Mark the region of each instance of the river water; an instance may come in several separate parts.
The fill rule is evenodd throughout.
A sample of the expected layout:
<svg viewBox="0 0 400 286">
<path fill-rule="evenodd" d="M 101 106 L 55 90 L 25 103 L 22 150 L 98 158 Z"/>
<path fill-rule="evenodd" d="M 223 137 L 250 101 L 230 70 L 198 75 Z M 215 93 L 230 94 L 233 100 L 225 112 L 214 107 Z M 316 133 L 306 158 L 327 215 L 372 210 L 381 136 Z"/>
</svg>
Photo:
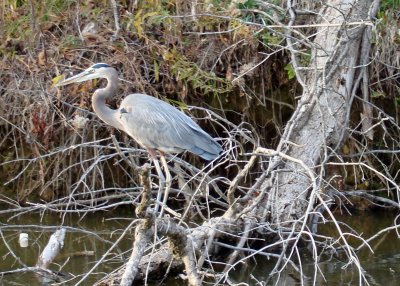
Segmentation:
<svg viewBox="0 0 400 286">
<path fill-rule="evenodd" d="M 51 234 L 61 225 L 67 226 L 67 233 L 64 247 L 50 269 L 71 274 L 72 281 L 58 285 L 75 285 L 111 247 L 120 237 L 132 220 L 133 212 L 128 208 L 123 210 L 102 213 L 88 214 L 80 217 L 76 215 L 63 216 L 52 213 L 15 215 L 15 214 L 0 215 L 0 272 L 23 268 L 23 265 L 34 266 L 40 253 L 46 245 Z M 400 240 L 394 230 L 376 238 L 371 244 L 372 252 L 366 248 L 357 253 L 361 261 L 371 285 L 400 285 Z M 232 282 L 245 282 L 251 285 L 262 285 L 256 282 L 269 280 L 268 285 L 302 285 L 290 271 L 284 271 L 279 276 L 268 276 L 276 263 L 273 259 L 258 258 L 249 265 L 236 270 Z M 345 268 L 345 261 L 338 258 L 326 258 L 322 257 L 318 265 L 324 276 L 318 275 L 316 285 L 358 285 L 358 273 L 349 267 Z M 388 212 L 375 212 L 354 214 L 350 216 L 337 216 L 343 221 L 367 238 L 371 236 L 379 230 L 394 225 L 395 215 Z M 126 233 L 121 241 L 106 255 L 104 260 L 81 285 L 91 285 L 100 278 L 118 268 L 129 256 L 129 251 L 132 245 L 132 233 Z M 0 278 L 0 285 L 47 285 L 39 282 L 38 278 L 32 273 L 7 274 Z M 313 285 L 312 273 L 315 269 L 314 264 L 307 256 L 307 250 L 303 262 L 303 272 L 308 278 L 303 285 Z M 18 243 L 18 237 L 21 232 L 29 233 L 29 247 L 21 248 Z M 319 233 L 324 234 L 332 234 L 333 228 L 331 224 L 319 226 Z M 177 279 L 171 279 L 162 283 L 162 285 L 184 285 L 185 283 Z M 360 242 L 354 242 L 355 246 Z"/>
</svg>

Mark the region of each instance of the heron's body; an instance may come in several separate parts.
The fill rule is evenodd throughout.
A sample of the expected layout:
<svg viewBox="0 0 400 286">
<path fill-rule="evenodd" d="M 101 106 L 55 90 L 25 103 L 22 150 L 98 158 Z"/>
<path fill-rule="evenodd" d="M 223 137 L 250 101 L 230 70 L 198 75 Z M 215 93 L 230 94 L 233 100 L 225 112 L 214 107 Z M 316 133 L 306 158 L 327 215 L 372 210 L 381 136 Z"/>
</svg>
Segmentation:
<svg viewBox="0 0 400 286">
<path fill-rule="evenodd" d="M 60 86 L 77 82 L 81 82 L 97 78 L 105 78 L 108 82 L 105 88 L 97 89 L 94 93 L 92 99 L 92 105 L 95 112 L 104 122 L 127 133 L 141 145 L 147 149 L 153 159 L 158 174 L 160 179 L 160 189 L 165 180 L 158 162 L 156 150 L 160 153 L 162 163 L 164 167 L 168 184 L 165 190 L 164 200 L 161 209 L 160 216 L 162 216 L 171 183 L 171 176 L 163 153 L 179 153 L 184 151 L 188 151 L 197 155 L 206 160 L 212 160 L 217 159 L 222 150 L 221 146 L 210 136 L 205 132 L 189 117 L 172 106 L 156 98 L 143 94 L 133 94 L 126 96 L 118 109 L 111 109 L 106 104 L 106 99 L 114 96 L 118 89 L 118 75 L 116 70 L 105 63 L 94 64 L 94 65 L 80 73 L 55 85 Z M 160 191 L 156 200 L 160 201 L 161 195 Z"/>
<path fill-rule="evenodd" d="M 216 158 L 221 151 L 220 145 L 210 136 L 205 132 L 189 117 L 172 106 L 159 99 L 143 94 L 131 94 L 124 99 L 121 103 L 119 111 L 119 119 L 124 131 L 128 134 L 144 147 L 158 150 L 167 153 L 179 153 L 186 150 L 199 156 L 206 160 L 212 160 Z"/>
</svg>

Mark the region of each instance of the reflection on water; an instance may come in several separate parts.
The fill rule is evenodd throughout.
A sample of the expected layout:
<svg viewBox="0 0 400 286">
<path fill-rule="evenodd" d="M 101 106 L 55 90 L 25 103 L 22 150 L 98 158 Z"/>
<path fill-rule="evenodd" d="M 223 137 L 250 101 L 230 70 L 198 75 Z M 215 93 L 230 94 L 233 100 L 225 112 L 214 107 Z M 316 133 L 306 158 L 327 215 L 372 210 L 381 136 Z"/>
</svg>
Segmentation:
<svg viewBox="0 0 400 286">
<path fill-rule="evenodd" d="M 298 274 L 293 270 L 282 271 L 279 276 L 277 275 L 270 276 L 276 261 L 263 258 L 257 259 L 254 265 L 245 267 L 235 273 L 236 281 L 244 281 L 251 285 L 275 285 L 279 286 L 310 285 L 359 285 L 359 272 L 351 266 L 347 266 L 348 260 L 344 255 L 326 257 L 321 257 L 318 266 L 317 282 L 313 284 L 314 281 L 315 265 L 311 259 L 306 257 L 311 255 L 304 249 L 302 264 L 304 273 L 307 278 L 304 284 L 300 283 Z M 370 242 L 371 250 L 365 247 L 357 253 L 365 272 L 363 273 L 371 285 L 398 286 L 400 279 L 400 238 L 394 230 L 382 235 Z M 365 239 L 368 239 L 380 230 L 394 225 L 395 215 L 388 212 L 373 212 L 369 213 L 364 213 L 354 214 L 350 216 L 344 216 L 336 214 L 337 219 L 344 222 Z M 318 230 L 320 234 L 324 234 L 333 236 L 336 234 L 334 226 L 331 224 L 320 225 Z M 360 241 L 349 240 L 355 248 L 360 245 Z M 268 284 L 257 284 L 257 281 L 268 281 Z M 400 226 L 398 230 L 400 233 Z"/>
<path fill-rule="evenodd" d="M 61 285 L 72 285 L 81 279 L 115 242 L 132 220 L 133 214 L 129 209 L 124 211 L 89 214 L 83 217 L 72 215 L 65 217 L 63 225 L 68 227 L 64 247 L 50 269 L 70 274 L 74 279 Z M 47 243 L 50 236 L 62 223 L 62 218 L 54 213 L 46 214 L 24 215 L 13 217 L 9 216 L 0 216 L 0 228 L 3 238 L 0 237 L 0 272 L 23 268 L 23 264 L 34 267 L 39 254 Z M 373 253 L 365 248 L 357 253 L 362 262 L 365 271 L 364 275 L 369 278 L 371 285 L 399 286 L 400 274 L 400 241 L 394 230 L 379 237 L 370 243 Z M 269 281 L 267 285 L 301 285 L 297 274 L 289 270 L 282 272 L 280 276 L 270 276 L 270 272 L 274 268 L 276 260 L 272 259 L 258 258 L 254 263 L 238 269 L 233 276 L 234 280 L 248 283 L 252 285 L 261 285 L 257 281 Z M 318 265 L 320 272 L 317 276 L 317 285 L 359 285 L 359 273 L 350 267 L 345 268 L 347 260 L 339 256 L 322 257 Z M 381 229 L 393 225 L 395 217 L 392 213 L 363 213 L 350 216 L 338 216 L 338 220 L 343 220 L 356 231 L 363 234 L 363 238 L 368 238 Z M 124 263 L 129 258 L 132 241 L 132 233 L 128 233 L 82 285 L 91 285 L 106 274 L 112 272 Z M 0 285 L 39 285 L 37 277 L 31 273 L 19 273 L 0 277 Z M 308 253 L 304 251 L 303 269 L 304 273 L 308 278 L 305 285 L 313 285 L 313 278 L 315 267 L 311 260 L 307 259 Z M 29 248 L 21 248 L 18 244 L 18 237 L 21 232 L 29 232 Z M 327 224 L 319 227 L 319 233 L 324 234 L 334 235 L 334 226 Z M 170 279 L 162 285 L 183 285 L 179 279 Z M 356 241 L 352 241 L 356 247 L 360 244 Z M 7 242 L 8 246 L 3 243 L 3 239 Z"/>
</svg>

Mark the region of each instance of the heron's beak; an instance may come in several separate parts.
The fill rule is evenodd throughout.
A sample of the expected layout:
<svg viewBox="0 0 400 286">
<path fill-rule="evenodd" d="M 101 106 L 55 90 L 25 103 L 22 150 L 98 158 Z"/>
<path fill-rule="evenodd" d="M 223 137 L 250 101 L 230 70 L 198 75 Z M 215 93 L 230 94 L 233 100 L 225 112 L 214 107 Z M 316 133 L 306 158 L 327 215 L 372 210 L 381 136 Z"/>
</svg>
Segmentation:
<svg viewBox="0 0 400 286">
<path fill-rule="evenodd" d="M 73 83 L 86 81 L 91 79 L 98 78 L 98 76 L 94 74 L 95 70 L 91 69 L 88 69 L 76 75 L 61 81 L 54 84 L 54 87 L 57 87 L 67 85 Z"/>
</svg>

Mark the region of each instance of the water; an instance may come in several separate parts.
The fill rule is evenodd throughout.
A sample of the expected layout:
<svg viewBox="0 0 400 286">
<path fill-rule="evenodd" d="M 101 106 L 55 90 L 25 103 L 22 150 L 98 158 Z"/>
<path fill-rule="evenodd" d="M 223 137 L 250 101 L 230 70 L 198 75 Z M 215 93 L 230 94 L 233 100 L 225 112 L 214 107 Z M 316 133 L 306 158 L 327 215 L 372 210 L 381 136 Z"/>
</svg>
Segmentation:
<svg viewBox="0 0 400 286">
<path fill-rule="evenodd" d="M 364 275 L 368 278 L 370 285 L 376 285 L 395 286 L 399 285 L 400 277 L 400 238 L 394 230 L 382 234 L 370 243 L 372 251 L 368 248 L 364 248 L 356 253 L 365 271 Z M 359 285 L 359 271 L 350 266 L 346 267 L 348 260 L 344 255 L 332 256 L 323 256 L 318 264 L 320 270 L 323 274 L 318 273 L 315 284 L 313 284 L 313 277 L 315 269 L 315 263 L 306 256 L 310 256 L 309 251 L 303 250 L 303 270 L 306 277 L 304 285 L 335 285 L 341 286 L 348 285 Z M 298 274 L 293 271 L 289 270 L 281 272 L 280 277 L 269 275 L 275 265 L 274 261 L 259 258 L 252 266 L 243 268 L 235 274 L 236 281 L 243 281 L 252 285 L 259 285 L 255 281 L 269 281 L 266 285 L 283 285 L 287 286 L 302 285 L 299 281 Z M 376 212 L 366 213 L 362 212 L 351 216 L 335 214 L 338 220 L 346 223 L 355 231 L 362 235 L 363 239 L 368 239 L 380 230 L 394 225 L 396 217 L 393 213 L 387 212 Z M 331 224 L 327 224 L 319 227 L 319 234 L 326 235 L 335 235 L 335 227 Z M 352 246 L 356 247 L 360 245 L 360 241 L 347 237 Z M 400 234 L 400 224 L 397 229 Z M 399 218 L 396 223 L 399 224 L 400 220 Z M 254 279 L 250 278 L 253 274 Z"/>
<path fill-rule="evenodd" d="M 67 233 L 64 247 L 50 269 L 70 274 L 71 281 L 61 285 L 74 285 L 86 273 L 90 270 L 93 266 L 114 243 L 132 221 L 133 213 L 130 209 L 124 209 L 119 211 L 89 214 L 83 217 L 72 215 L 65 217 L 64 225 L 69 227 Z M 0 237 L 0 272 L 22 268 L 21 263 L 31 266 L 35 265 L 39 254 L 47 243 L 50 236 L 62 222 L 62 217 L 53 213 L 47 213 L 43 215 L 37 214 L 22 215 L 10 219 L 11 215 L 0 216 L 0 230 L 3 237 Z M 366 248 L 357 253 L 366 271 L 365 275 L 370 279 L 372 285 L 380 285 L 391 286 L 397 285 L 400 278 L 400 240 L 394 230 L 379 237 L 370 243 L 373 253 Z M 269 280 L 268 285 L 301 285 L 296 274 L 290 270 L 282 272 L 280 277 L 269 275 L 275 264 L 275 259 L 258 258 L 250 264 L 238 269 L 233 276 L 234 281 L 241 281 L 254 285 L 259 285 L 256 280 L 263 281 Z M 323 257 L 318 265 L 324 276 L 318 274 L 316 285 L 358 285 L 358 272 L 350 267 L 344 268 L 346 260 L 341 255 L 333 257 Z M 344 221 L 365 238 L 369 237 L 381 229 L 393 225 L 395 216 L 387 211 L 377 213 L 362 213 L 351 216 L 338 216 L 338 219 Z M 100 278 L 121 266 L 129 257 L 132 244 L 132 232 L 127 234 L 116 246 L 82 285 L 91 285 Z M 34 274 L 28 272 L 6 275 L 0 279 L 0 285 L 43 285 Z M 303 270 L 306 276 L 305 285 L 312 285 L 314 269 L 314 263 L 306 257 L 310 255 L 304 249 Z M 29 233 L 29 248 L 21 248 L 18 244 L 18 237 L 21 232 Z M 333 235 L 334 229 L 332 225 L 327 224 L 319 227 L 319 233 Z M 163 285 L 182 285 L 186 283 L 174 278 L 167 280 Z M 351 240 L 354 246 L 359 245 L 359 241 Z M 7 247 L 3 241 L 7 241 Z"/>
<path fill-rule="evenodd" d="M 133 214 L 129 210 L 124 212 L 87 214 L 84 218 L 76 215 L 70 215 L 64 218 L 64 226 L 68 226 L 64 247 L 55 260 L 56 266 L 52 265 L 50 269 L 70 274 L 77 277 L 64 285 L 73 285 L 80 279 L 81 275 L 87 273 L 93 266 L 121 235 L 127 226 L 131 223 Z M 0 216 L 0 229 L 4 238 L 0 237 L 0 272 L 24 268 L 14 256 L 19 257 L 22 263 L 28 266 L 34 266 L 40 253 L 46 245 L 50 237 L 61 224 L 63 218 L 53 213 L 43 215 L 37 214 L 23 215 L 9 220 L 9 216 Z M 128 232 L 122 240 L 118 243 L 100 266 L 90 276 L 83 285 L 91 285 L 100 278 L 122 265 L 125 260 L 129 258 L 129 250 L 132 245 L 132 233 Z M 37 277 L 31 272 L 6 275 L 0 279 L 0 285 L 27 285 L 28 280 L 31 285 L 40 285 Z M 21 248 L 18 243 L 18 239 L 21 232 L 29 233 L 29 248 Z M 12 228 L 4 228 L 4 223 L 13 226 Z M 5 245 L 4 240 L 8 243 L 9 248 Z"/>
</svg>

